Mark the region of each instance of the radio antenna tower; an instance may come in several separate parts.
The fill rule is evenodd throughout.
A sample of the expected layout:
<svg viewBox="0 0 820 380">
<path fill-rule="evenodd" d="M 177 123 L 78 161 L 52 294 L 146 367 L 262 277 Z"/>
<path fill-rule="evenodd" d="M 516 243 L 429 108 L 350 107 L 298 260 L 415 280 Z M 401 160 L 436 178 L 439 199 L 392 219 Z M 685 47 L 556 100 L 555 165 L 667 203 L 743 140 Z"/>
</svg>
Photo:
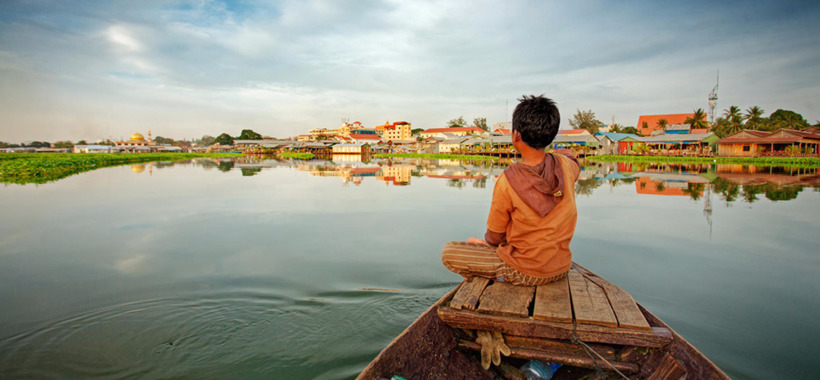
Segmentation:
<svg viewBox="0 0 820 380">
<path fill-rule="evenodd" d="M 711 92 L 708 97 L 710 123 L 714 124 L 714 115 L 718 97 L 719 77 L 719 69 L 717 75 L 717 79 L 716 84 Z"/>
</svg>

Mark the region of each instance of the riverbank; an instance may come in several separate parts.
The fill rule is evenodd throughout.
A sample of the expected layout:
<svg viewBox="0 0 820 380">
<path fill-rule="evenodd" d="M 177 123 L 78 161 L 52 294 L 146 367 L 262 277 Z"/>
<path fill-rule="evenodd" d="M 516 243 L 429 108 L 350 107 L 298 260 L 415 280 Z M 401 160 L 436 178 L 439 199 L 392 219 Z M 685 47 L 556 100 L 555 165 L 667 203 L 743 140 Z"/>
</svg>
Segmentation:
<svg viewBox="0 0 820 380">
<path fill-rule="evenodd" d="M 316 156 L 314 154 L 305 152 L 283 152 L 276 154 L 281 158 L 285 158 L 306 159 L 312 159 Z"/>
<path fill-rule="evenodd" d="M 488 161 L 497 160 L 498 157 L 475 155 L 444 154 L 431 154 L 409 153 L 404 153 L 400 154 L 374 154 L 373 157 L 382 158 L 412 158 L 435 159 L 443 159 L 466 160 L 483 160 Z"/>
<path fill-rule="evenodd" d="M 96 169 L 127 164 L 132 164 L 161 161 L 178 161 L 196 158 L 213 158 L 242 156 L 239 153 L 138 153 L 134 154 L 122 153 L 11 153 L 9 154 L 0 154 L 0 182 L 5 183 L 25 184 L 30 183 L 44 183 L 58 180 L 76 174 Z"/>
<path fill-rule="evenodd" d="M 816 157 L 690 157 L 668 156 L 643 156 L 621 155 L 598 155 L 585 158 L 590 161 L 613 162 L 640 162 L 663 163 L 704 164 L 739 164 L 744 165 L 767 166 L 804 167 L 815 168 L 820 168 L 820 158 Z"/>
</svg>

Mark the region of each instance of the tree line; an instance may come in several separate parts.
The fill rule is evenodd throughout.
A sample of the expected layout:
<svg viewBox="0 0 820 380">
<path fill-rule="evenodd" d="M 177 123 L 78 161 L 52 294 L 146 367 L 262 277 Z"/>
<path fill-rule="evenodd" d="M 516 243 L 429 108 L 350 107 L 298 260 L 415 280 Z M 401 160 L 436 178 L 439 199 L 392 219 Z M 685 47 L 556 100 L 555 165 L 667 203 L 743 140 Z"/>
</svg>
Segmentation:
<svg viewBox="0 0 820 380">
<path fill-rule="evenodd" d="M 216 137 L 205 135 L 199 139 L 189 140 L 177 140 L 170 138 L 159 136 L 154 137 L 152 141 L 158 144 L 183 147 L 200 146 L 209 146 L 218 143 L 221 145 L 232 145 L 234 140 L 259 140 L 264 139 L 262 135 L 250 129 L 243 129 L 239 136 L 233 137 L 226 133 L 223 133 Z M 78 140 L 76 143 L 69 140 L 65 140 L 52 143 L 45 141 L 35 141 L 17 144 L 0 141 L 0 148 L 44 148 L 71 149 L 76 145 L 90 145 L 86 140 Z M 109 139 L 94 142 L 94 144 L 101 145 L 114 146 L 115 142 Z"/>
</svg>

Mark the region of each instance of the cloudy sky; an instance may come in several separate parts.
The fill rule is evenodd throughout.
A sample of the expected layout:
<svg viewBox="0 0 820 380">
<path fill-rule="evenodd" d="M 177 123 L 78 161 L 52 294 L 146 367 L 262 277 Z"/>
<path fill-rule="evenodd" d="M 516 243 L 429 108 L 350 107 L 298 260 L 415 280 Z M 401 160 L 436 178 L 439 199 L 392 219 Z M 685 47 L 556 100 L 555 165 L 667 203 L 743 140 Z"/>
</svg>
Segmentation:
<svg viewBox="0 0 820 380">
<path fill-rule="evenodd" d="M 733 104 L 745 109 L 757 104 L 768 114 L 779 108 L 794 110 L 814 124 L 820 117 L 820 6 L 815 2 L 771 1 L 682 2 L 674 1 L 330 1 L 175 1 L 151 0 L 133 1 L 1 0 L 0 5 L 0 141 L 121 139 L 137 131 L 181 140 L 227 132 L 234 136 L 247 127 L 267 136 L 290 137 L 316 127 L 337 128 L 345 118 L 372 127 L 387 121 L 407 120 L 416 128 L 443 127 L 449 119 L 486 117 L 490 125 L 507 119 L 521 94 L 545 94 L 555 99 L 563 115 L 562 128 L 569 128 L 567 120 L 578 109 L 592 109 L 600 120 L 634 126 L 640 114 L 685 113 L 706 105 L 720 69 L 719 112 Z"/>
</svg>

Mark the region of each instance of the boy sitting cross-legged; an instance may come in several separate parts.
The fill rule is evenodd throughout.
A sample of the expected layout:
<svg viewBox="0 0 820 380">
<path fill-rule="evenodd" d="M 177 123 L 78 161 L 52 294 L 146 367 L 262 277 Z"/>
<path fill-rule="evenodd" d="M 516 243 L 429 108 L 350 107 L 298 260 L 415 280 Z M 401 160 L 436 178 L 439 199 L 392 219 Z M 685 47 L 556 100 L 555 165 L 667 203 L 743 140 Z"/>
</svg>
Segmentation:
<svg viewBox="0 0 820 380">
<path fill-rule="evenodd" d="M 495 186 L 484 240 L 471 238 L 466 242 L 450 242 L 445 245 L 442 254 L 442 262 L 448 269 L 465 277 L 478 276 L 516 285 L 541 285 L 563 278 L 572 266 L 569 244 L 575 229 L 577 218 L 574 187 L 580 172 L 580 167 L 575 157 L 558 154 L 546 154 L 545 149 L 554 139 L 557 134 L 560 121 L 560 114 L 554 102 L 542 96 L 524 96 L 513 112 L 512 137 L 513 146 L 521 154 L 522 162 L 509 166 L 498 179 Z"/>
</svg>

